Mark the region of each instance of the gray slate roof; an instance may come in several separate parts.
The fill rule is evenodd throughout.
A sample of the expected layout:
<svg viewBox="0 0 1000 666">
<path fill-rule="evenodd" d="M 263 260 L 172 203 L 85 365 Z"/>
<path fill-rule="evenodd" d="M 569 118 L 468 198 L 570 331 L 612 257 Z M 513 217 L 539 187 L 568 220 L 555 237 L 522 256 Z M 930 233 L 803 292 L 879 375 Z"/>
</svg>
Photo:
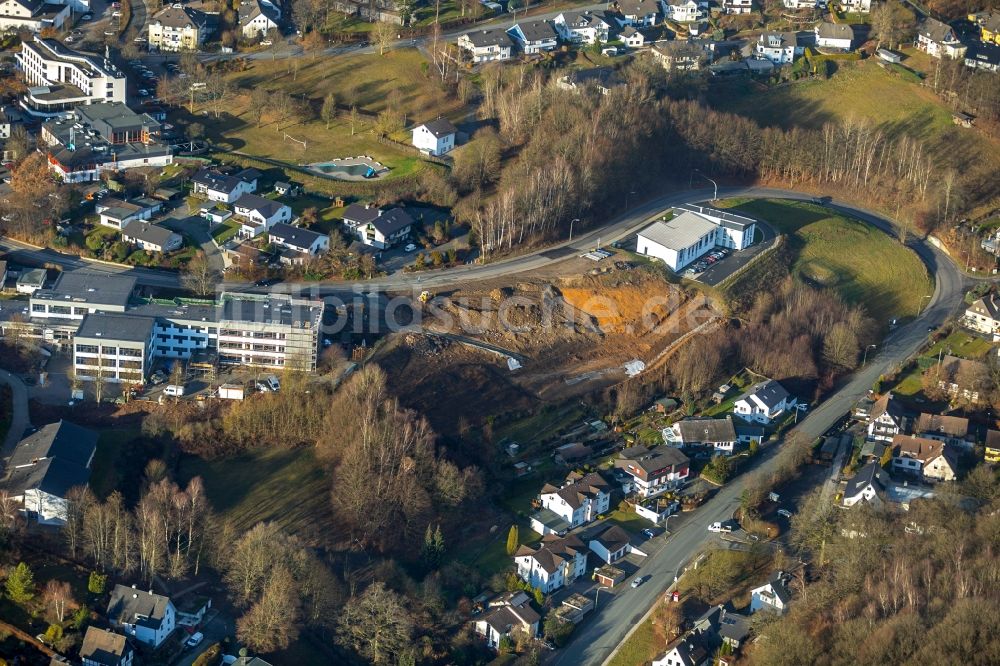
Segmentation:
<svg viewBox="0 0 1000 666">
<path fill-rule="evenodd" d="M 111 621 L 116 624 L 131 624 L 156 629 L 160 626 L 165 616 L 167 607 L 170 602 L 169 597 L 119 584 L 113 590 L 107 609 L 106 614 Z"/>
<path fill-rule="evenodd" d="M 555 30 L 551 23 L 541 20 L 519 22 L 511 30 L 519 29 L 526 42 L 530 43 L 539 42 L 556 39 L 557 35 Z"/>
<path fill-rule="evenodd" d="M 127 238 L 164 247 L 170 242 L 172 237 L 176 235 L 173 231 L 162 226 L 141 220 L 136 220 L 129 223 L 123 231 L 123 238 Z"/>
<path fill-rule="evenodd" d="M 847 24 L 839 24 L 827 22 L 821 22 L 815 28 L 816 36 L 828 39 L 853 39 L 854 35 L 852 27 Z"/>
<path fill-rule="evenodd" d="M 87 630 L 80 651 L 80 658 L 91 662 L 95 662 L 104 666 L 117 666 L 123 661 L 123 657 L 133 650 L 127 645 L 126 637 L 108 630 L 90 626 Z"/>
<path fill-rule="evenodd" d="M 224 173 L 216 169 L 208 168 L 202 168 L 192 178 L 192 182 L 219 191 L 230 192 L 234 189 L 242 182 L 251 182 L 263 176 L 258 170 L 250 168 L 231 174 Z"/>
<path fill-rule="evenodd" d="M 403 208 L 395 208 L 385 212 L 373 221 L 374 227 L 385 236 L 392 235 L 413 224 L 413 219 Z"/>
<path fill-rule="evenodd" d="M 316 240 L 323 237 L 325 235 L 305 228 L 297 227 L 284 223 L 278 223 L 273 226 L 268 233 L 271 238 L 277 238 L 282 240 L 286 244 L 293 247 L 308 250 Z"/>
<path fill-rule="evenodd" d="M 682 439 L 685 444 L 694 443 L 717 443 L 732 442 L 737 440 L 737 436 L 732 418 L 728 417 L 725 418 L 688 418 L 676 423 L 681 433 Z"/>
<path fill-rule="evenodd" d="M 98 433 L 61 419 L 61 421 L 48 424 L 19 442 L 9 460 L 9 466 L 14 467 L 31 464 L 35 460 L 46 458 L 58 458 L 82 467 L 88 465 L 96 449 Z"/>
<path fill-rule="evenodd" d="M 270 218 L 280 210 L 284 205 L 274 200 L 251 193 L 244 193 L 233 203 L 234 207 L 238 207 L 255 210 L 266 218 Z"/>
<path fill-rule="evenodd" d="M 847 497 L 854 497 L 870 484 L 874 485 L 877 490 L 885 491 L 889 484 L 889 478 L 878 462 L 872 462 L 867 464 L 859 470 L 853 478 L 848 481 L 844 496 Z"/>
<path fill-rule="evenodd" d="M 443 116 L 439 116 L 439 117 L 431 121 L 421 124 L 438 139 L 456 133 L 457 129 L 453 123 Z"/>
<path fill-rule="evenodd" d="M 344 210 L 343 217 L 344 220 L 360 224 L 366 224 L 375 220 L 382 212 L 380 208 L 373 204 L 352 203 Z"/>
<path fill-rule="evenodd" d="M 90 475 L 90 469 L 76 464 L 56 458 L 46 458 L 34 464 L 12 469 L 8 477 L 3 484 L 3 488 L 11 497 L 18 497 L 28 490 L 37 489 L 56 497 L 65 497 L 66 493 L 73 487 L 86 485 Z"/>
<path fill-rule="evenodd" d="M 465 35 L 475 48 L 500 47 L 510 47 L 514 44 L 509 34 L 504 29 L 493 29 L 489 30 L 479 30 L 470 32 Z"/>
<path fill-rule="evenodd" d="M 936 43 L 945 43 L 955 41 L 955 36 L 954 32 L 950 26 L 942 22 L 932 18 L 927 18 L 918 26 L 918 31 L 920 35 Z"/>
<path fill-rule="evenodd" d="M 790 395 L 781 384 L 773 380 L 766 380 L 753 385 L 741 398 L 747 398 L 754 396 L 770 409 L 773 409 Z"/>
</svg>

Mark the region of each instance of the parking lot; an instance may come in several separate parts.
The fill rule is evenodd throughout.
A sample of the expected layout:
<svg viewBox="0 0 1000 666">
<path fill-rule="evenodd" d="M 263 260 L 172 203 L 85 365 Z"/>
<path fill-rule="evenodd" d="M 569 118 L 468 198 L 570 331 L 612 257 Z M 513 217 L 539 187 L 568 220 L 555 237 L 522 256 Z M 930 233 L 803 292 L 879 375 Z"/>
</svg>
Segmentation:
<svg viewBox="0 0 1000 666">
<path fill-rule="evenodd" d="M 722 257 L 708 261 L 707 255 L 689 268 L 699 267 L 701 270 L 684 271 L 684 276 L 711 286 L 716 286 L 747 264 L 754 257 L 773 245 L 776 237 L 772 227 L 758 220 L 757 227 L 758 240 L 748 248 L 734 252 L 730 250 Z"/>
</svg>

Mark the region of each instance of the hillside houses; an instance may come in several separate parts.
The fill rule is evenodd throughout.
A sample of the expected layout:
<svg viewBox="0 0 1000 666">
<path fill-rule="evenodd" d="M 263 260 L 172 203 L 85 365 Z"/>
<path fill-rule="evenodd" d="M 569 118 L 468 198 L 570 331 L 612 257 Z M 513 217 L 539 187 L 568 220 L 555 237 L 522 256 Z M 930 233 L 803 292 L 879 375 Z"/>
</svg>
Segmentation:
<svg viewBox="0 0 1000 666">
<path fill-rule="evenodd" d="M 870 410 L 867 428 L 867 439 L 875 441 L 891 441 L 893 437 L 903 431 L 905 426 L 903 405 L 893 398 L 892 392 L 888 392 L 875 402 Z"/>
<path fill-rule="evenodd" d="M 533 587 L 548 593 L 559 589 L 586 574 L 587 546 L 575 535 L 563 537 L 546 535 L 538 547 L 522 546 L 515 552 L 514 559 L 518 576 Z"/>
<path fill-rule="evenodd" d="M 1000 300 L 992 291 L 976 300 L 966 309 L 962 321 L 963 325 L 977 332 L 990 336 L 994 342 L 1000 341 Z"/>
<path fill-rule="evenodd" d="M 675 447 L 663 445 L 649 449 L 643 446 L 635 446 L 624 449 L 615 463 L 615 467 L 631 478 L 631 486 L 639 497 L 651 497 L 676 488 L 688 478 L 690 473 L 690 459 Z"/>
<path fill-rule="evenodd" d="M 563 12 L 554 18 L 554 26 L 563 41 L 591 45 L 599 42 L 603 43 L 609 41 L 611 26 L 604 18 L 591 11 Z"/>
<path fill-rule="evenodd" d="M 734 453 L 739 440 L 732 415 L 724 418 L 687 418 L 679 421 L 663 431 L 664 440 L 668 445 L 686 447 L 705 447 L 716 453 L 729 456 Z"/>
<path fill-rule="evenodd" d="M 474 625 L 476 633 L 484 638 L 487 646 L 495 650 L 499 648 L 501 639 L 508 638 L 515 632 L 524 632 L 528 637 L 533 638 L 538 635 L 539 625 L 541 618 L 539 614 L 531 605 L 531 598 L 523 591 L 507 592 L 499 598 L 491 602 L 481 618 L 475 621 Z"/>
<path fill-rule="evenodd" d="M 918 27 L 916 46 L 921 50 L 936 58 L 963 58 L 966 48 L 958 38 L 953 28 L 947 24 L 932 18 L 927 17 Z"/>
<path fill-rule="evenodd" d="M 953 481 L 956 477 L 956 468 L 955 455 L 945 442 L 933 439 L 903 435 L 896 435 L 892 442 L 892 453 L 891 468 L 893 472 L 911 476 L 919 480 L 942 481 Z"/>
<path fill-rule="evenodd" d="M 470 32 L 460 36 L 457 41 L 458 47 L 469 56 L 473 63 L 478 63 L 509 60 L 512 56 L 516 44 L 506 30 L 499 29 L 487 29 Z"/>
<path fill-rule="evenodd" d="M 767 60 L 776 65 L 789 64 L 804 53 L 804 47 L 800 42 L 796 32 L 763 32 L 752 46 L 751 52 L 754 57 Z"/>
<path fill-rule="evenodd" d="M 170 598 L 153 592 L 119 584 L 113 590 L 107 607 L 106 614 L 111 624 L 136 640 L 153 648 L 159 647 L 176 628 L 176 610 Z"/>
<path fill-rule="evenodd" d="M 781 384 L 773 380 L 765 380 L 754 385 L 734 402 L 734 413 L 749 421 L 764 424 L 770 424 L 788 410 L 795 407 L 796 401 Z"/>
<path fill-rule="evenodd" d="M 531 517 L 531 528 L 541 534 L 564 534 L 568 530 L 590 522 L 610 509 L 611 488 L 609 483 L 597 472 L 582 476 L 571 474 L 564 485 L 558 487 L 546 483 L 539 495 L 541 510 Z"/>
</svg>

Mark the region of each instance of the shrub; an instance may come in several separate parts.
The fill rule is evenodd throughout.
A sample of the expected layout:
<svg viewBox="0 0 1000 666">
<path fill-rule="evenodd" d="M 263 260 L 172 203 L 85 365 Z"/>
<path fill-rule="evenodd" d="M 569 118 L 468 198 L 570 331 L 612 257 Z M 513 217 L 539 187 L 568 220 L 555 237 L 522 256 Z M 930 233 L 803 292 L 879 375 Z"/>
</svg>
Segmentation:
<svg viewBox="0 0 1000 666">
<path fill-rule="evenodd" d="M 88 591 L 94 594 L 102 594 L 106 591 L 107 579 L 107 575 L 96 572 L 91 572 L 88 581 Z"/>
</svg>

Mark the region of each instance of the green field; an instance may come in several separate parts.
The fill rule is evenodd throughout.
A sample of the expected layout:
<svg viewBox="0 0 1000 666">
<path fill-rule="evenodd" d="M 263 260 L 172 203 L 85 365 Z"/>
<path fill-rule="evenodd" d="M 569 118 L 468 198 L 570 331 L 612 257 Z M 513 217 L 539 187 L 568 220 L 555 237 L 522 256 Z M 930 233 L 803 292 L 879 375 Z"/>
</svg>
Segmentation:
<svg viewBox="0 0 1000 666">
<path fill-rule="evenodd" d="M 834 289 L 847 303 L 863 305 L 874 319 L 884 326 L 893 318 L 914 317 L 925 302 L 925 296 L 933 293 L 933 285 L 925 267 L 917 255 L 883 232 L 865 223 L 832 213 L 828 209 L 808 203 L 779 200 L 752 200 L 736 203 L 735 208 L 766 221 L 779 232 L 787 235 L 790 246 L 795 256 L 792 271 L 798 278 L 817 287 Z"/>
<path fill-rule="evenodd" d="M 231 520 L 237 528 L 245 530 L 260 522 L 275 521 L 288 532 L 317 541 L 329 541 L 332 532 L 333 518 L 330 506 L 330 480 L 309 447 L 289 450 L 263 449 L 224 459 L 206 460 L 192 456 L 182 457 L 178 475 L 183 483 L 195 476 L 201 476 L 213 508 L 226 519 Z"/>
<path fill-rule="evenodd" d="M 397 99 L 396 109 L 403 114 L 406 126 L 441 115 L 448 115 L 457 120 L 466 114 L 461 103 L 450 97 L 426 72 L 427 62 L 417 50 L 401 49 L 388 52 L 383 56 L 368 54 L 353 56 L 322 56 L 277 60 L 254 60 L 246 70 L 228 74 L 229 81 L 238 92 L 218 119 L 212 113 L 198 114 L 197 120 L 204 125 L 207 137 L 220 149 L 237 151 L 299 165 L 339 158 L 368 155 L 392 169 L 386 178 L 406 176 L 422 169 L 425 163 L 412 152 L 377 140 L 371 131 L 374 115 L 386 109 L 390 99 Z M 282 120 L 264 115 L 259 125 L 249 112 L 251 90 L 262 87 L 269 91 L 282 90 L 310 109 L 309 118 L 290 118 Z M 317 116 L 327 94 L 333 94 L 342 111 L 329 127 Z M 353 106 L 359 110 L 353 126 L 348 108 Z M 394 137 L 408 142 L 409 133 L 404 131 Z M 304 147 L 292 139 L 307 142 Z"/>
<path fill-rule="evenodd" d="M 236 235 L 240 228 L 241 224 L 232 217 L 217 226 L 212 230 L 211 235 L 218 245 L 222 245 Z"/>
<path fill-rule="evenodd" d="M 981 359 L 989 353 L 993 344 L 987 340 L 960 329 L 955 329 L 947 336 L 939 340 L 917 357 L 916 362 L 907 368 L 896 384 L 892 389 L 894 393 L 905 397 L 916 396 L 923 391 L 922 378 L 924 370 L 937 362 L 940 354 L 948 354 L 972 360 Z"/>
</svg>

